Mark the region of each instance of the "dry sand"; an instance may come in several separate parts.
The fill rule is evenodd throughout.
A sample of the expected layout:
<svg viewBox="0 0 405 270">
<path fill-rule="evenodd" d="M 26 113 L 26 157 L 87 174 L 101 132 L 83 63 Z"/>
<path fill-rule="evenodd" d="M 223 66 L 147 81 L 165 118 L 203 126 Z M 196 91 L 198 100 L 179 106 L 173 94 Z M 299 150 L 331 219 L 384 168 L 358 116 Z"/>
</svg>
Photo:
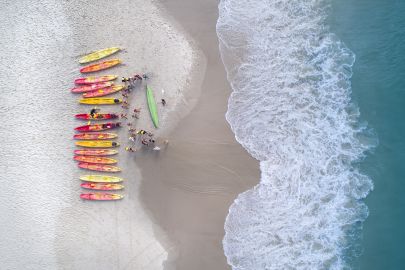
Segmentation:
<svg viewBox="0 0 405 270">
<path fill-rule="evenodd" d="M 94 2 L 45 0 L 40 3 L 32 0 L 4 1 L 0 13 L 0 58 L 2 62 L 0 69 L 0 83 L 4 86 L 1 93 L 0 112 L 2 146 L 0 150 L 0 179 L 4 186 L 0 195 L 0 211 L 3 217 L 0 221 L 0 269 L 160 269 L 168 254 L 154 235 L 151 221 L 141 206 L 139 198 L 139 188 L 141 177 L 135 161 L 140 156 L 130 155 L 120 148 L 119 165 L 124 171 L 118 175 L 125 179 L 124 201 L 99 203 L 79 200 L 79 194 L 84 191 L 80 188 L 79 175 L 92 173 L 78 169 L 76 163 L 72 160 L 74 147 L 73 128 L 84 123 L 73 118 L 74 113 L 88 112 L 90 106 L 79 105 L 76 100 L 80 97 L 69 92 L 75 78 L 79 77 L 78 56 L 93 50 L 113 46 L 125 47 L 126 51 L 113 56 L 123 59 L 126 64 L 98 74 L 115 74 L 123 76 L 152 71 L 150 83 L 158 100 L 162 97 L 161 89 L 165 89 L 163 97 L 172 105 L 164 109 L 160 107 L 162 132 L 170 125 L 166 119 L 176 118 L 175 108 L 184 107 L 187 96 L 185 92 L 193 83 L 189 78 L 194 70 L 204 67 L 204 61 L 197 61 L 200 53 L 193 48 L 184 35 L 173 26 L 150 1 L 143 0 L 125 1 L 98 1 Z M 141 87 L 133 95 L 131 107 L 144 107 L 137 128 L 151 129 L 151 123 L 145 104 L 145 93 Z M 126 127 L 119 131 L 119 142 L 124 145 L 128 142 Z M 104 111 L 119 111 L 119 107 L 110 107 Z"/>
<path fill-rule="evenodd" d="M 229 269 L 223 252 L 222 241 L 224 233 L 224 222 L 230 205 L 238 194 L 255 185 L 259 178 L 258 163 L 246 153 L 244 149 L 237 143 L 225 119 L 227 100 L 231 90 L 220 58 L 215 27 L 217 16 L 217 0 L 204 1 L 192 0 L 187 1 L 173 0 L 163 2 L 163 6 L 181 25 L 197 43 L 207 58 L 207 68 L 201 90 L 201 95 L 195 107 L 181 122 L 169 136 L 170 144 L 165 151 L 144 156 L 136 161 L 141 164 L 142 180 L 140 194 L 148 213 L 156 223 L 155 232 L 170 254 L 165 269 L 211 269 Z"/>
</svg>

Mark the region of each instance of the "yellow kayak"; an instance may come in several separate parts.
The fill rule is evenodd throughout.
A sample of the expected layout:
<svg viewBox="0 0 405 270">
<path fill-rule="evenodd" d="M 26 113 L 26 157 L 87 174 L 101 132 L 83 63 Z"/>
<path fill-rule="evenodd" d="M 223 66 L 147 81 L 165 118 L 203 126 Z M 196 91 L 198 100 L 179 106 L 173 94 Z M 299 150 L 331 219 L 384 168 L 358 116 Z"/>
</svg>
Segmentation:
<svg viewBox="0 0 405 270">
<path fill-rule="evenodd" d="M 106 104 L 110 105 L 111 104 L 118 104 L 122 102 L 122 99 L 112 98 L 84 98 L 86 99 L 81 99 L 80 98 L 79 103 L 84 104 L 92 104 L 90 105 L 96 104 L 101 105 Z"/>
<path fill-rule="evenodd" d="M 121 50 L 119 47 L 109 47 L 111 48 L 102 49 L 86 55 L 79 59 L 79 63 L 82 64 L 88 63 L 94 61 L 104 58 L 113 54 Z"/>
<path fill-rule="evenodd" d="M 106 148 L 115 147 L 119 146 L 119 143 L 111 141 L 100 141 L 95 140 L 91 141 L 79 141 L 75 143 L 77 146 L 88 147 L 92 147 L 97 148 L 95 147 Z"/>
<path fill-rule="evenodd" d="M 90 182 L 110 183 L 115 183 L 122 182 L 123 180 L 122 178 L 113 176 L 103 175 L 82 175 L 81 177 L 80 175 L 80 180 Z"/>
</svg>

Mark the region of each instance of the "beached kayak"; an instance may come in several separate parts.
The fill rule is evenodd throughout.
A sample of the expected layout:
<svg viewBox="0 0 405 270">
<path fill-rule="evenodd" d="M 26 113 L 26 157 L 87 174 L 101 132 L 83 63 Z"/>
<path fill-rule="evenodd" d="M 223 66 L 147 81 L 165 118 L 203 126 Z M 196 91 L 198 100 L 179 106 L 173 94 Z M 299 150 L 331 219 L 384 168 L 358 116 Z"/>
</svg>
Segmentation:
<svg viewBox="0 0 405 270">
<path fill-rule="evenodd" d="M 102 183 L 82 183 L 80 186 L 83 188 L 87 189 L 98 190 L 103 190 L 107 191 L 112 190 L 120 190 L 124 188 L 124 186 L 120 184 Z"/>
<path fill-rule="evenodd" d="M 114 133 L 80 133 L 74 135 L 74 139 L 85 140 L 98 140 L 113 139 L 118 137 L 118 134 Z"/>
<path fill-rule="evenodd" d="M 80 198 L 87 200 L 107 201 L 115 200 L 119 200 L 123 198 L 123 195 L 118 194 L 106 193 L 84 193 L 80 195 Z"/>
<path fill-rule="evenodd" d="M 106 98 L 84 98 L 86 99 L 81 99 L 80 98 L 79 103 L 83 104 L 98 105 L 107 105 L 120 104 L 122 101 L 122 99 Z"/>
<path fill-rule="evenodd" d="M 107 156 L 114 155 L 118 153 L 118 151 L 113 149 L 76 149 L 78 150 L 74 150 L 74 154 L 77 155 L 96 156 Z"/>
<path fill-rule="evenodd" d="M 75 143 L 77 146 L 93 148 L 107 148 L 118 147 L 119 145 L 119 143 L 111 141 L 103 141 L 93 140 L 91 141 L 78 141 Z"/>
<path fill-rule="evenodd" d="M 107 81 L 109 82 L 96 83 L 94 84 L 84 85 L 77 87 L 71 89 L 71 92 L 76 93 L 82 93 L 95 91 L 101 89 L 108 87 L 110 87 L 115 83 Z"/>
<path fill-rule="evenodd" d="M 97 76 L 92 76 L 75 79 L 75 84 L 89 84 L 100 83 L 110 81 L 112 81 L 118 78 L 118 76 L 116 75 L 104 75 L 106 76 L 101 76 L 95 77 Z"/>
<path fill-rule="evenodd" d="M 100 164 L 96 164 L 84 162 L 81 162 L 77 165 L 81 168 L 95 171 L 110 172 L 118 172 L 122 170 L 118 167 L 109 165 Z"/>
<path fill-rule="evenodd" d="M 86 55 L 79 59 L 79 63 L 82 64 L 88 63 L 94 61 L 104 58 L 113 54 L 121 50 L 119 47 L 111 47 L 109 48 L 108 48 L 96 51 Z"/>
<path fill-rule="evenodd" d="M 104 157 L 92 156 L 74 156 L 74 159 L 75 161 L 92 163 L 101 164 L 114 164 L 118 162 L 116 159 L 108 158 Z"/>
<path fill-rule="evenodd" d="M 115 85 L 113 86 L 112 86 L 96 90 L 84 93 L 83 96 L 84 98 L 88 98 L 99 97 L 109 95 L 117 92 L 122 90 L 126 86 L 122 85 Z"/>
<path fill-rule="evenodd" d="M 78 119 L 87 120 L 99 120 L 114 119 L 119 117 L 118 114 L 95 114 L 92 116 L 89 114 L 77 114 L 74 116 Z"/>
<path fill-rule="evenodd" d="M 114 176 L 102 175 L 82 175 L 81 177 L 80 175 L 80 180 L 89 182 L 104 183 L 115 183 L 122 182 L 123 180 L 122 178 Z"/>
<path fill-rule="evenodd" d="M 86 132 L 101 131 L 116 128 L 120 127 L 120 122 L 115 123 L 109 122 L 110 123 L 99 124 L 87 125 L 76 127 L 75 130 L 81 132 Z"/>
<path fill-rule="evenodd" d="M 146 88 L 147 100 L 150 113 L 152 120 L 153 123 L 156 128 L 158 128 L 159 124 L 158 114 L 157 112 L 157 108 L 153 93 L 150 87 L 148 86 L 146 86 Z"/>
<path fill-rule="evenodd" d="M 122 61 L 119 59 L 112 59 L 103 62 L 89 65 L 82 68 L 80 70 L 81 73 L 87 73 L 99 71 L 107 69 L 115 66 L 121 63 Z"/>
</svg>

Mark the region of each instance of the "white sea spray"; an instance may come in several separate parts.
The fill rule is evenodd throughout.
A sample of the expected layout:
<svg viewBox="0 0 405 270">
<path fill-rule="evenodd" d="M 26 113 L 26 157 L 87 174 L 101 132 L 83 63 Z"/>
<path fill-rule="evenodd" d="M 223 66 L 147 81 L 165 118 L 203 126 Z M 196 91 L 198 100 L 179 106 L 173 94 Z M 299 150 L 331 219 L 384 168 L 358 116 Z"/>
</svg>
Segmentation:
<svg viewBox="0 0 405 270">
<path fill-rule="evenodd" d="M 368 215 L 368 209 L 362 201 L 372 188 L 372 181 L 357 169 L 355 164 L 374 143 L 365 136 L 365 126 L 359 124 L 359 110 L 351 104 L 351 86 L 350 82 L 355 56 L 336 36 L 329 32 L 325 22 L 329 6 L 329 2 L 320 0 L 300 1 L 249 0 L 245 1 L 222 0 L 219 5 L 219 16 L 217 27 L 221 54 L 233 92 L 230 98 L 226 116 L 237 139 L 251 155 L 260 161 L 261 175 L 260 185 L 240 195 L 231 206 L 225 225 L 224 249 L 230 265 L 235 269 L 349 269 L 348 258 L 356 254 L 353 245 L 358 234 L 357 229 Z"/>
</svg>

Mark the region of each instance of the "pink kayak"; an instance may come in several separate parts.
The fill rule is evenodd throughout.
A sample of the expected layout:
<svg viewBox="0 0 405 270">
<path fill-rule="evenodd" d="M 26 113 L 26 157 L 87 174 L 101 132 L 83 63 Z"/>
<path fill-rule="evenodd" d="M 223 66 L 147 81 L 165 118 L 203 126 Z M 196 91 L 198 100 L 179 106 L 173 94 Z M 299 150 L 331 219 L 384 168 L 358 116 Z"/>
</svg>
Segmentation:
<svg viewBox="0 0 405 270">
<path fill-rule="evenodd" d="M 109 95 L 115 93 L 124 89 L 124 85 L 116 85 L 112 86 L 96 90 L 89 92 L 84 93 L 83 96 L 84 98 L 99 97 Z"/>
<path fill-rule="evenodd" d="M 84 193 L 80 195 L 80 198 L 87 200 L 98 200 L 103 201 L 118 200 L 123 198 L 123 195 L 118 194 L 106 193 Z"/>
<path fill-rule="evenodd" d="M 95 183 L 85 182 L 87 183 L 82 183 L 80 186 L 83 188 L 95 190 L 119 190 L 124 188 L 124 186 L 120 184 L 110 183 Z"/>
<path fill-rule="evenodd" d="M 98 156 L 108 156 L 117 154 L 118 152 L 117 150 L 109 149 L 76 149 L 78 150 L 74 150 L 74 154 L 77 155 Z"/>
<path fill-rule="evenodd" d="M 104 88 L 109 87 L 111 87 L 113 84 L 113 82 L 111 82 L 107 81 L 107 82 L 98 83 L 87 85 L 85 85 L 77 87 L 71 89 L 71 92 L 76 93 L 81 93 L 93 91 Z"/>
<path fill-rule="evenodd" d="M 99 83 L 116 80 L 118 76 L 116 75 L 106 75 L 104 76 L 100 76 L 98 77 L 94 76 L 79 78 L 75 80 L 75 84 L 90 84 Z"/>
<path fill-rule="evenodd" d="M 120 122 L 116 122 L 116 123 L 109 122 L 109 123 L 100 124 L 88 125 L 80 126 L 75 128 L 76 131 L 83 132 L 90 132 L 101 131 L 116 128 L 120 127 Z"/>
</svg>

